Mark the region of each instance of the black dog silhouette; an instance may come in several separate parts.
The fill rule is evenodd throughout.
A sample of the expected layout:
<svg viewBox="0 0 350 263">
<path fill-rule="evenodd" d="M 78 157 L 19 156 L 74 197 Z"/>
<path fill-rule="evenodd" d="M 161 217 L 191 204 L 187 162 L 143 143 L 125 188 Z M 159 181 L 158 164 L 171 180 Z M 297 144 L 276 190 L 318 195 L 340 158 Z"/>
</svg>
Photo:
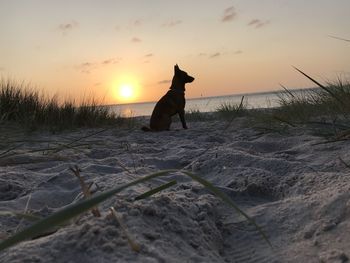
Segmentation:
<svg viewBox="0 0 350 263">
<path fill-rule="evenodd" d="M 171 86 L 169 90 L 156 104 L 151 116 L 150 123 L 150 128 L 144 126 L 142 129 L 144 131 L 160 131 L 169 130 L 172 121 L 171 117 L 176 114 L 179 114 L 180 119 L 182 123 L 183 128 L 187 130 L 187 126 L 185 120 L 185 83 L 191 83 L 194 79 L 193 77 L 189 76 L 186 72 L 181 70 L 176 63 L 174 67 L 174 75 Z"/>
</svg>

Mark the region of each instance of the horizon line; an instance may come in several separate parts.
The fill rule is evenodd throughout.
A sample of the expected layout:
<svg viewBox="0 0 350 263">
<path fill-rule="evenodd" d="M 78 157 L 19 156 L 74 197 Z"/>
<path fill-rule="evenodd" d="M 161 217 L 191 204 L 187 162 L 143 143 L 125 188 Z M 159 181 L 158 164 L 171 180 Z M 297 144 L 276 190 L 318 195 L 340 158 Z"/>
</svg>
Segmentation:
<svg viewBox="0 0 350 263">
<path fill-rule="evenodd" d="M 285 92 L 285 91 L 281 89 L 279 90 L 273 90 L 257 92 L 239 93 L 228 94 L 215 96 L 205 96 L 190 98 L 186 98 L 186 100 L 197 100 L 211 98 L 217 98 L 231 96 L 240 96 L 259 95 L 271 93 L 280 92 Z M 156 100 L 152 101 L 144 101 L 140 102 L 120 103 L 116 103 L 104 105 L 105 106 L 127 105 L 134 104 L 140 104 L 155 103 L 159 100 Z M 306 88 L 291 88 L 290 90 L 296 91 L 314 89 L 319 87 L 308 87 Z"/>
</svg>

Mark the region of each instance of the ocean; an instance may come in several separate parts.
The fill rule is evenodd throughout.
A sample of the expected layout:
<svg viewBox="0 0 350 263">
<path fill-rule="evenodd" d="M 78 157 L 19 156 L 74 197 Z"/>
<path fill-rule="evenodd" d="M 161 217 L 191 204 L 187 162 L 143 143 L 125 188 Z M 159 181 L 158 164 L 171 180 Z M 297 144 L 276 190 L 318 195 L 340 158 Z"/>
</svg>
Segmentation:
<svg viewBox="0 0 350 263">
<path fill-rule="evenodd" d="M 247 108 L 269 108 L 278 106 L 278 95 L 283 91 L 272 91 L 274 92 L 253 93 L 221 96 L 186 99 L 186 106 L 185 110 L 188 111 L 197 110 L 201 112 L 210 112 L 215 111 L 218 107 L 224 103 L 234 103 L 239 104 L 244 95 L 244 102 L 247 106 Z M 124 117 L 149 116 L 151 115 L 156 102 L 147 102 L 143 103 L 134 103 L 128 104 L 110 105 L 111 112 L 112 111 Z M 297 93 L 305 90 L 293 90 L 293 93 Z"/>
</svg>

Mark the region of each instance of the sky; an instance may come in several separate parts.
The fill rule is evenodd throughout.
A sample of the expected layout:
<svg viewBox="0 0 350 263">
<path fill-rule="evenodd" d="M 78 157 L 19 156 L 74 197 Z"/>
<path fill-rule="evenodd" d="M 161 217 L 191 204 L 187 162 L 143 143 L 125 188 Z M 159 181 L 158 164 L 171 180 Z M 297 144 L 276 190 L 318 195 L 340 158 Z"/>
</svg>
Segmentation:
<svg viewBox="0 0 350 263">
<path fill-rule="evenodd" d="M 186 98 L 191 98 L 278 90 L 281 84 L 292 89 L 314 86 L 293 69 L 292 64 L 321 81 L 330 81 L 339 77 L 350 78 L 350 42 L 335 39 L 330 36 L 350 39 L 350 0 L 222 0 L 214 1 L 194 0 L 190 1 L 148 0 L 73 0 L 69 1 L 39 0 L 0 0 L 0 78 L 27 83 L 46 94 L 79 100 L 91 96 L 108 104 L 150 101 L 156 101 L 170 88 L 175 63 L 196 79 L 186 86 Z"/>
</svg>

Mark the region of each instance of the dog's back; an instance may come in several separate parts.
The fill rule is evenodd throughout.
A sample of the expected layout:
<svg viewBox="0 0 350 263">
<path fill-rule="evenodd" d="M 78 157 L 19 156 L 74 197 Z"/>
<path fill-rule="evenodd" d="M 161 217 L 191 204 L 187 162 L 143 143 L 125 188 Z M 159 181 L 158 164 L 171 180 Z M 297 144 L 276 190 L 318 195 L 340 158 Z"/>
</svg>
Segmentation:
<svg viewBox="0 0 350 263">
<path fill-rule="evenodd" d="M 195 79 L 190 76 L 185 72 L 179 69 L 178 65 L 174 65 L 174 75 L 170 89 L 157 103 L 152 113 L 150 121 L 150 129 L 147 127 L 142 127 L 142 130 L 147 131 L 151 130 L 154 131 L 161 131 L 170 129 L 171 119 L 172 116 L 178 113 L 179 115 L 184 129 L 188 129 L 184 118 L 185 98 L 185 84 L 191 82 Z"/>
</svg>

